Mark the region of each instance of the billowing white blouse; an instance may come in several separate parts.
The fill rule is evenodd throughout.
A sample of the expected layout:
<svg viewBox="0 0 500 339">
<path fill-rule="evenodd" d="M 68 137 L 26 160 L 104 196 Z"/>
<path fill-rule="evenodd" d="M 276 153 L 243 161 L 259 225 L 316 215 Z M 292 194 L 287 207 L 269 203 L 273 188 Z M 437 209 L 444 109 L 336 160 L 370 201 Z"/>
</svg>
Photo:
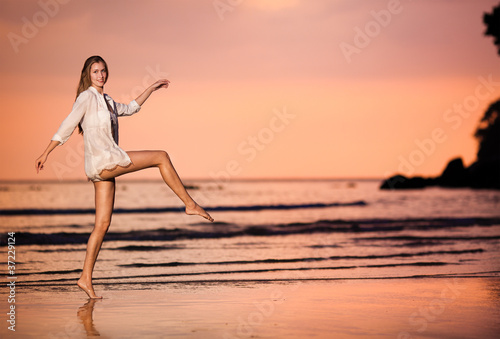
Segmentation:
<svg viewBox="0 0 500 339">
<path fill-rule="evenodd" d="M 129 116 L 139 111 L 141 107 L 135 100 L 131 101 L 128 105 L 114 102 L 112 98 L 106 94 L 102 95 L 91 85 L 87 90 L 83 91 L 77 98 L 70 113 L 61 124 L 58 130 L 52 139 L 60 142 L 60 145 L 64 144 L 69 138 L 80 122 L 83 130 L 85 162 L 85 172 L 88 178 L 93 181 L 101 181 L 102 179 L 99 175 L 103 169 L 112 169 L 118 166 L 125 166 L 130 165 L 131 161 L 127 153 L 118 146 L 118 116 Z M 106 101 L 109 105 L 112 111 L 109 110 Z"/>
</svg>

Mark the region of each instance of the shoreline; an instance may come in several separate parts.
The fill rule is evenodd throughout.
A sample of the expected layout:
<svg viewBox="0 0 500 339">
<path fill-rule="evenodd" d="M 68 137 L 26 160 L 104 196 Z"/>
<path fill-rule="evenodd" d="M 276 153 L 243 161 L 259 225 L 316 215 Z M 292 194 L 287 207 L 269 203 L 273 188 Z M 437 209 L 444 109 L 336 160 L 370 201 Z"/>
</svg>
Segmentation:
<svg viewBox="0 0 500 339">
<path fill-rule="evenodd" d="M 437 278 L 373 279 L 366 278 L 321 281 L 265 282 L 173 282 L 166 284 L 142 284 L 140 289 L 134 289 L 134 285 L 109 284 L 98 286 L 97 293 L 105 298 L 101 300 L 90 300 L 75 286 L 65 293 L 54 285 L 51 290 L 43 291 L 18 287 L 16 302 L 16 332 L 8 331 L 5 319 L 0 330 L 2 337 L 83 338 L 100 335 L 105 338 L 164 338 L 174 336 L 193 338 L 332 338 L 478 338 L 492 338 L 500 329 L 499 310 L 500 300 L 500 278 L 466 277 L 441 277 Z M 1 321 L 7 315 L 3 300 Z M 7 297 L 2 288 L 0 298 L 5 301 Z"/>
</svg>

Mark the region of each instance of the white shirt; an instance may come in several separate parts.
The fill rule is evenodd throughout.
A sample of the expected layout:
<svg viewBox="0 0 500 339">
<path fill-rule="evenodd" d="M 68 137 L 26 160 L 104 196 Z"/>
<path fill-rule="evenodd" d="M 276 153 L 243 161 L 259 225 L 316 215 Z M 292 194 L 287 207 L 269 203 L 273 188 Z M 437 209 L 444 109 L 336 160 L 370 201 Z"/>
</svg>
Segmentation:
<svg viewBox="0 0 500 339">
<path fill-rule="evenodd" d="M 74 104 L 71 112 L 61 124 L 58 130 L 52 139 L 60 142 L 60 145 L 64 144 L 69 138 L 80 122 L 83 130 L 85 157 L 85 172 L 88 178 L 93 181 L 98 181 L 102 180 L 99 175 L 103 169 L 112 169 L 118 166 L 125 166 L 130 165 L 131 161 L 127 153 L 118 146 L 118 129 L 117 116 L 129 116 L 139 111 L 141 107 L 135 100 L 131 101 L 128 105 L 114 102 L 112 98 L 106 94 L 102 95 L 91 85 L 87 90 L 83 91 L 77 98 Z M 106 100 L 114 111 L 110 112 L 106 104 Z M 114 129 L 115 138 L 113 138 L 112 129 Z M 117 123 L 112 125 L 112 120 Z"/>
</svg>

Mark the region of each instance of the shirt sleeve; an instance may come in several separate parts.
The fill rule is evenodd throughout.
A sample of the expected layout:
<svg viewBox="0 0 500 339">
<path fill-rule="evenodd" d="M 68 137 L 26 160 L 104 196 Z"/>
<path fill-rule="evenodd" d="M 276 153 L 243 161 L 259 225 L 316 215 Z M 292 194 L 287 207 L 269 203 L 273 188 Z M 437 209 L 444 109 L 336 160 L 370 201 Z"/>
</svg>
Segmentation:
<svg viewBox="0 0 500 339">
<path fill-rule="evenodd" d="M 86 113 L 89 102 L 90 97 L 90 93 L 84 90 L 77 98 L 73 105 L 71 113 L 64 119 L 55 135 L 53 136 L 52 140 L 59 141 L 61 145 L 65 143 L 69 138 L 72 134 L 74 130 L 81 121 Z"/>
<path fill-rule="evenodd" d="M 127 105 L 128 104 L 117 103 L 115 102 L 118 117 L 119 116 L 129 116 L 138 112 L 141 108 L 141 106 L 134 100 L 133 100 Z"/>
</svg>

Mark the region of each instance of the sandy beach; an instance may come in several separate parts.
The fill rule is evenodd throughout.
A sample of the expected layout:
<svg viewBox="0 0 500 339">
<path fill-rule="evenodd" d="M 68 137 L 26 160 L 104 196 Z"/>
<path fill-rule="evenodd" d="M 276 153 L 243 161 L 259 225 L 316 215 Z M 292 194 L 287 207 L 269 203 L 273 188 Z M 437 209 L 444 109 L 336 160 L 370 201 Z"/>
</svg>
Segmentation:
<svg viewBox="0 0 500 339">
<path fill-rule="evenodd" d="M 148 288 L 144 286 L 124 289 L 119 285 L 96 286 L 104 296 L 102 300 L 90 301 L 77 289 L 61 292 L 44 288 L 24 294 L 22 287 L 16 292 L 16 332 L 9 331 L 4 320 L 1 330 L 2 338 L 82 338 L 96 336 L 104 338 L 350 338 L 493 338 L 500 330 L 500 287 L 498 278 L 411 278 L 407 279 L 385 279 L 278 282 L 224 282 L 153 284 Z M 5 319 L 6 297 L 2 294 L 2 318 Z"/>
<path fill-rule="evenodd" d="M 196 194 L 212 194 L 215 204 L 209 207 L 217 218 L 215 223 L 200 222 L 177 212 L 175 199 L 157 182 L 127 182 L 120 186 L 113 222 L 104 242 L 93 276 L 96 293 L 105 299 L 92 301 L 76 286 L 94 216 L 92 209 L 92 187 L 85 183 L 41 184 L 35 189 L 27 184 L 8 184 L 0 194 L 3 208 L 0 212 L 0 244 L 7 243 L 9 231 L 15 233 L 15 270 L 10 273 L 6 264 L 0 268 L 0 338 L 83 338 L 97 336 L 104 338 L 196 338 L 204 339 L 277 338 L 437 338 L 498 338 L 500 327 L 499 245 L 500 241 L 499 192 L 443 189 L 397 192 L 380 191 L 376 181 L 323 181 L 265 182 L 236 182 L 213 191 L 209 182 L 199 182 Z M 8 282 L 15 279 L 15 304 L 10 303 Z M 0 246 L 0 258 L 8 259 L 7 246 Z M 15 332 L 9 328 L 11 315 L 15 320 Z M 15 314 L 7 315 L 14 304 Z"/>
</svg>

